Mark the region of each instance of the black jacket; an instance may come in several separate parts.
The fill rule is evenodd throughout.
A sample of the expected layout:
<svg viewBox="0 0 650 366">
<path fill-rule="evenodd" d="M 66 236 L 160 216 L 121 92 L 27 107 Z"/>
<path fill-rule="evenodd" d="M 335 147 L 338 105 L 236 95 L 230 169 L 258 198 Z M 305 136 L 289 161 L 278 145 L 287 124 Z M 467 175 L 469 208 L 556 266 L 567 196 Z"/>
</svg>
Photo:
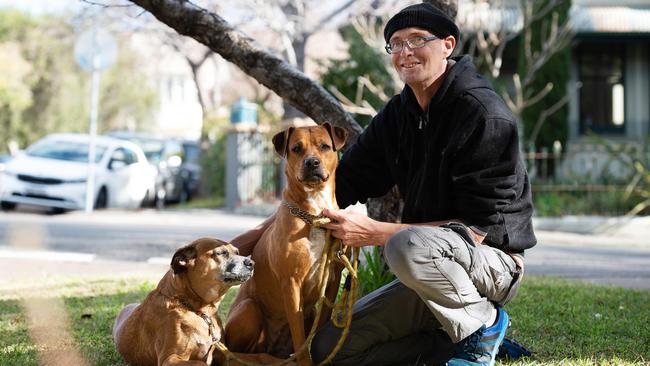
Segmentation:
<svg viewBox="0 0 650 366">
<path fill-rule="evenodd" d="M 397 185 L 405 203 L 402 219 L 403 223 L 419 223 L 451 219 L 459 219 L 487 232 L 486 244 L 511 252 L 522 252 L 536 244 L 531 218 L 533 210 L 529 180 L 519 152 L 517 122 L 502 100 L 477 72 L 469 57 L 464 56 L 450 69 L 442 85 L 430 102 L 426 112 L 422 111 L 411 89 L 406 85 L 401 94 L 393 97 L 375 117 L 356 142 L 343 155 L 336 173 L 337 201 L 341 207 L 384 195 L 392 186 Z"/>
</svg>

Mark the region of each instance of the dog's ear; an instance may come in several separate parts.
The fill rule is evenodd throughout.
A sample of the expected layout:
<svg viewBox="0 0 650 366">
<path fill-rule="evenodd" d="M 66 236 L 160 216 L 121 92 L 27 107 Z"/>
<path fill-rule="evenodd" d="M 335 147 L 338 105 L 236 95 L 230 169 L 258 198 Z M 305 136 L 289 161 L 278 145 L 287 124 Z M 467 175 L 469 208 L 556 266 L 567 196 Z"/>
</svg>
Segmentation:
<svg viewBox="0 0 650 366">
<path fill-rule="evenodd" d="M 330 125 L 327 121 L 321 125 L 326 128 L 332 140 L 334 148 L 334 151 L 340 150 L 345 144 L 347 136 L 347 131 L 340 127 Z"/>
<path fill-rule="evenodd" d="M 187 271 L 189 266 L 193 263 L 197 256 L 197 251 L 194 243 L 183 247 L 177 250 L 173 256 L 171 263 L 171 267 L 175 275 Z"/>
<path fill-rule="evenodd" d="M 294 129 L 294 127 L 291 127 L 281 132 L 277 133 L 272 139 L 276 152 L 283 158 L 287 156 L 287 144 L 288 146 L 290 136 Z"/>
</svg>

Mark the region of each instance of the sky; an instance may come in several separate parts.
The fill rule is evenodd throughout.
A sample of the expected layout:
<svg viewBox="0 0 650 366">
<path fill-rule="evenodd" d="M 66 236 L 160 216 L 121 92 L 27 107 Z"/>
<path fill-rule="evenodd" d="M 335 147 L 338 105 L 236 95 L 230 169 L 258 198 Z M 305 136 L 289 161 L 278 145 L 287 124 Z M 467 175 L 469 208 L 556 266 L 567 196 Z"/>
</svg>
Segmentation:
<svg viewBox="0 0 650 366">
<path fill-rule="evenodd" d="M 6 8 L 8 7 L 26 11 L 36 15 L 51 13 L 59 13 L 74 9 L 74 7 L 80 6 L 81 2 L 77 0 L 0 0 L 0 8 Z"/>
</svg>

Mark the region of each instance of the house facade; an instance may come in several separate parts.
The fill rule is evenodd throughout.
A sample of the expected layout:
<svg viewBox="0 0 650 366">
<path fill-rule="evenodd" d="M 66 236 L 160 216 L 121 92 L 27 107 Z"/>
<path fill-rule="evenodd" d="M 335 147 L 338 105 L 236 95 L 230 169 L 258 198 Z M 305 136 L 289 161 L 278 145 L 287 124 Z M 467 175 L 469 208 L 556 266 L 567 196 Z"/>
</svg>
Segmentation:
<svg viewBox="0 0 650 366">
<path fill-rule="evenodd" d="M 568 99 L 568 135 L 566 146 L 561 146 L 563 160 L 560 173 L 566 175 L 598 177 L 602 175 L 602 167 L 620 170 L 614 174 L 619 176 L 624 172 L 610 164 L 605 148 L 591 137 L 592 132 L 615 144 L 640 145 L 650 137 L 650 0 L 571 0 L 569 21 L 572 37 L 570 42 L 571 52 L 570 76 L 567 87 Z M 499 31 L 505 29 L 511 32 L 521 29 L 523 22 L 519 0 L 504 0 L 499 7 L 494 1 L 459 0 L 459 17 L 462 27 L 472 32 Z M 514 40 L 515 50 L 506 51 L 500 76 L 507 80 L 517 71 L 518 42 Z"/>
<path fill-rule="evenodd" d="M 590 130 L 614 144 L 639 145 L 650 138 L 650 1 L 644 0 L 611 1 L 595 0 L 574 0 L 570 15 L 574 35 L 572 43 L 571 80 L 567 89 L 570 94 L 568 123 L 569 135 L 562 172 L 571 174 L 596 177 L 605 174 L 621 175 L 623 171 L 617 164 L 609 164 L 609 157 L 602 145 L 594 142 L 589 136 Z M 601 171 L 606 166 L 612 171 Z"/>
</svg>

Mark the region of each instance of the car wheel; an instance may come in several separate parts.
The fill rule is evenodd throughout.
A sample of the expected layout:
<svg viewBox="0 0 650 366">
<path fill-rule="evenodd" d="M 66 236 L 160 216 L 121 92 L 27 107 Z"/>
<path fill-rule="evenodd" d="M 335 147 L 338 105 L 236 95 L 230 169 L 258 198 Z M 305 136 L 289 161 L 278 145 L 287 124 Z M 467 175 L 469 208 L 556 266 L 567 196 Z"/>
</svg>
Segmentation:
<svg viewBox="0 0 650 366">
<path fill-rule="evenodd" d="M 151 191 L 147 190 L 140 204 L 140 208 L 145 208 L 149 207 L 153 205 L 153 199 L 151 199 L 149 198 L 150 192 Z"/>
<path fill-rule="evenodd" d="M 50 208 L 49 214 L 53 215 L 57 215 L 66 213 L 66 210 L 62 208 L 52 208 L 51 210 Z"/>
<path fill-rule="evenodd" d="M 184 188 L 180 191 L 179 196 L 179 200 L 178 198 L 179 203 L 186 203 L 190 201 L 190 193 L 188 189 L 186 188 Z"/>
<path fill-rule="evenodd" d="M 161 188 L 156 192 L 155 203 L 155 207 L 158 209 L 164 209 L 166 202 L 166 192 L 165 190 Z"/>
<path fill-rule="evenodd" d="M 107 190 L 106 187 L 102 187 L 99 192 L 95 201 L 95 205 L 94 208 L 97 209 L 103 209 L 107 208 L 108 198 Z"/>
<path fill-rule="evenodd" d="M 2 209 L 2 210 L 9 211 L 14 210 L 16 206 L 16 204 L 11 202 L 2 201 L 1 203 L 0 201 L 0 205 Z"/>
</svg>

